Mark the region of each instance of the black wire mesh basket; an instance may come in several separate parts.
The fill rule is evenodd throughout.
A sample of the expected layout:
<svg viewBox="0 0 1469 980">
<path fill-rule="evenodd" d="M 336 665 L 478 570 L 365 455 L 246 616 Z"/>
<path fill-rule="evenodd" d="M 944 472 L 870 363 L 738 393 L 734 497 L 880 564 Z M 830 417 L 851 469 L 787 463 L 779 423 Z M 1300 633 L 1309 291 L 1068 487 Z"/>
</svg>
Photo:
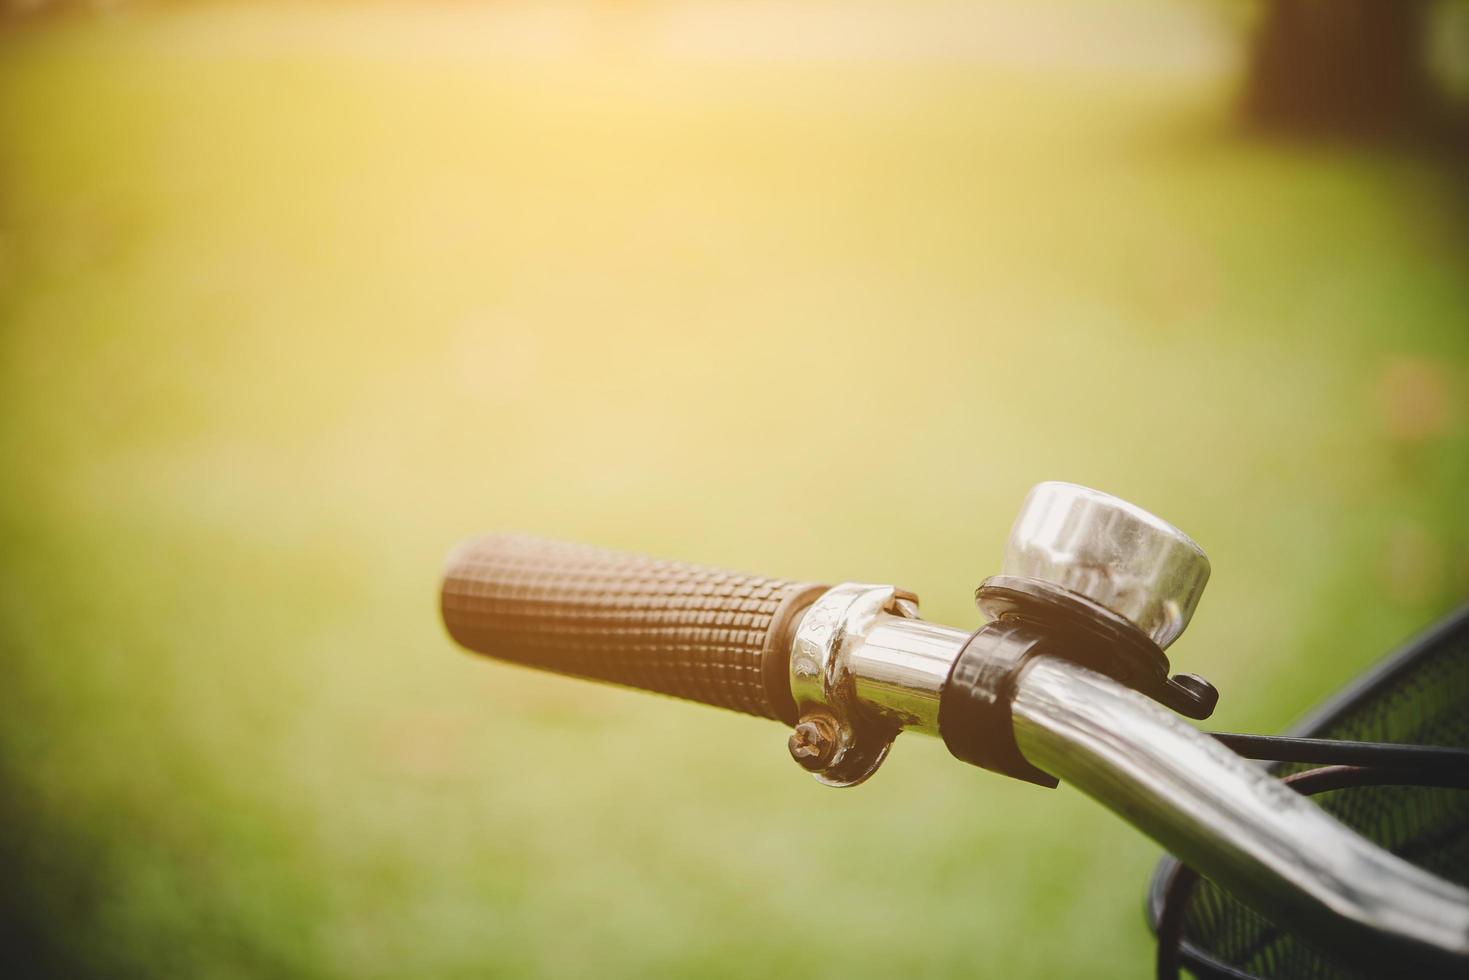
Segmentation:
<svg viewBox="0 0 1469 980">
<path fill-rule="evenodd" d="M 1409 643 L 1324 704 L 1290 733 L 1297 736 L 1396 745 L 1422 745 L 1469 749 L 1469 607 L 1464 607 Z M 1172 976 L 1179 966 L 1200 978 L 1280 980 L 1355 980 L 1360 976 L 1251 910 L 1205 878 L 1196 881 L 1169 855 L 1155 868 L 1148 895 L 1148 919 L 1159 936 L 1159 975 Z M 1315 797 L 1315 802 L 1349 827 L 1397 855 L 1449 881 L 1469 886 L 1469 792 L 1452 787 L 1412 785 L 1410 775 L 1403 784 L 1344 786 L 1337 780 Z M 1310 765 L 1278 762 L 1270 767 L 1277 776 L 1302 781 Z"/>
</svg>

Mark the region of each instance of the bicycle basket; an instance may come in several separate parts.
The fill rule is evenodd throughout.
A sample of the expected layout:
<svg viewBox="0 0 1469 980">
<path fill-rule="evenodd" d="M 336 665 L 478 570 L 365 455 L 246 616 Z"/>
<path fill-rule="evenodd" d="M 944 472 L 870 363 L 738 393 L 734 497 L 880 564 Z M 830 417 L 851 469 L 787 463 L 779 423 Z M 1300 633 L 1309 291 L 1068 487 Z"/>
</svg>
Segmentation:
<svg viewBox="0 0 1469 980">
<path fill-rule="evenodd" d="M 1322 705 L 1290 734 L 1308 737 L 1469 748 L 1469 607 L 1464 607 L 1424 633 Z M 1194 888 L 1184 915 L 1178 962 L 1198 978 L 1305 980 L 1356 977 L 1250 909 L 1205 878 Z M 1407 786 L 1365 786 L 1324 793 L 1314 801 L 1349 827 L 1401 857 L 1450 881 L 1469 886 L 1469 792 L 1450 788 Z M 1148 918 L 1156 933 L 1170 883 L 1178 866 L 1176 859 L 1167 855 L 1154 870 L 1148 897 Z M 1273 764 L 1271 771 L 1282 777 L 1311 767 L 1297 764 Z"/>
</svg>

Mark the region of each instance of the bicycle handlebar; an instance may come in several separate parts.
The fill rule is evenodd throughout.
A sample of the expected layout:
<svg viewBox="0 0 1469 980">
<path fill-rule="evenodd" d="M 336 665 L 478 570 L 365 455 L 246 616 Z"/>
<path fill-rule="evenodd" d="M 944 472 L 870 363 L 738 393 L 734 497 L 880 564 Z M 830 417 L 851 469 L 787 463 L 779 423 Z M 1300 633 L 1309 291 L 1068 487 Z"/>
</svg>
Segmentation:
<svg viewBox="0 0 1469 980">
<path fill-rule="evenodd" d="M 452 637 L 468 649 L 520 664 L 623 684 L 794 724 L 790 747 L 795 759 L 829 785 L 855 785 L 877 769 L 897 733 L 905 728 L 941 736 L 957 758 L 1045 786 L 1067 780 L 1280 923 L 1357 964 L 1469 975 L 1469 893 L 1376 847 L 1166 709 L 1207 717 L 1214 689 L 1191 674 L 1169 680 L 1162 647 L 1183 629 L 1207 573 L 1207 560 L 1188 537 L 1147 514 L 1086 489 L 1045 483 L 1034 491 L 1013 533 L 1006 568 L 980 588 L 980 605 L 996 619 L 972 634 L 917 619 L 917 597 L 892 587 L 847 583 L 833 588 L 518 536 L 492 536 L 469 541 L 450 556 L 441 592 L 443 617 Z"/>
</svg>

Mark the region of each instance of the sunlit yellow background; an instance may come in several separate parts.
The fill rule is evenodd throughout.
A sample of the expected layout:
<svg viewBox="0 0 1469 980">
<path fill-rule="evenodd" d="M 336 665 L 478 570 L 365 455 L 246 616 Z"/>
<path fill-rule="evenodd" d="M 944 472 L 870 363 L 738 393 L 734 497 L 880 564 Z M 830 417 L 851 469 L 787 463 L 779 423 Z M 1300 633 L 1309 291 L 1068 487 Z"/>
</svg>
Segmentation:
<svg viewBox="0 0 1469 980">
<path fill-rule="evenodd" d="M 938 743 L 905 736 L 879 777 L 853 792 L 821 789 L 788 760 L 780 726 L 677 702 L 525 672 L 456 652 L 436 617 L 436 576 L 451 544 L 479 530 L 514 529 L 808 579 L 894 581 L 921 594 L 928 617 L 966 626 L 1025 489 L 1042 478 L 1080 481 L 1132 499 L 1192 532 L 1214 559 L 1214 580 L 1173 661 L 1218 683 L 1220 727 L 1273 731 L 1469 593 L 1469 229 L 1455 172 L 1409 152 L 1246 139 L 1231 116 L 1248 8 L 1205 2 L 720 2 L 686 4 L 167 6 L 36 20 L 0 40 L 0 930 L 13 966 L 73 976 L 1139 977 L 1149 968 L 1141 899 L 1156 847 L 1072 790 L 1041 791 L 958 765 Z"/>
</svg>

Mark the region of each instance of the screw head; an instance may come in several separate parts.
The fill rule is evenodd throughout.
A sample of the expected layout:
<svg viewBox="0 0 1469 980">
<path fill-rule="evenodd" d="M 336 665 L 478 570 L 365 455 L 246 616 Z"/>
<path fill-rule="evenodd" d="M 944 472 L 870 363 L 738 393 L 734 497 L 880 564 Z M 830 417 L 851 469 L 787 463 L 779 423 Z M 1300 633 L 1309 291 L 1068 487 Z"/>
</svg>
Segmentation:
<svg viewBox="0 0 1469 980">
<path fill-rule="evenodd" d="M 833 720 L 823 715 L 808 715 L 800 720 L 789 738 L 788 745 L 792 758 L 806 770 L 817 772 L 826 769 L 835 755 L 838 742 L 836 726 Z"/>
</svg>

